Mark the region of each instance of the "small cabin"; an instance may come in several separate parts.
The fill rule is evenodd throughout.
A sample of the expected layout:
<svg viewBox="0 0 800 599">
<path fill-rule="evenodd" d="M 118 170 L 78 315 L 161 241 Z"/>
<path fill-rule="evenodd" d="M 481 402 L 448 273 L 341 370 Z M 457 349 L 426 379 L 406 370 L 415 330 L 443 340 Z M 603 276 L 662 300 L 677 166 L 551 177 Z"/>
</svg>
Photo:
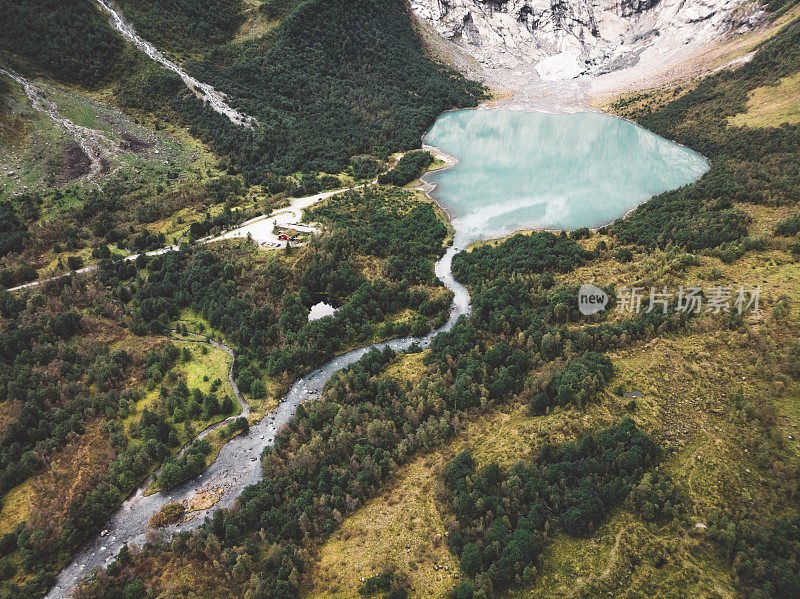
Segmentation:
<svg viewBox="0 0 800 599">
<path fill-rule="evenodd" d="M 280 234 L 279 236 L 278 234 L 278 239 L 282 241 L 288 241 L 289 239 L 288 235 L 284 234 Z"/>
</svg>

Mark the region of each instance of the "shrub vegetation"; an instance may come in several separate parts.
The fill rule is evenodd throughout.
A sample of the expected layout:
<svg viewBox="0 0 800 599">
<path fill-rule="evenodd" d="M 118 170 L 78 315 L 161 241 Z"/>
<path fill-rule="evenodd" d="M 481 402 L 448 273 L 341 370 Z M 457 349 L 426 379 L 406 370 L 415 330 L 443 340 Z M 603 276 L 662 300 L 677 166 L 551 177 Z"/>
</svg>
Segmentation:
<svg viewBox="0 0 800 599">
<path fill-rule="evenodd" d="M 473 598 L 475 585 L 483 596 L 493 596 L 523 581 L 531 581 L 536 574 L 539 555 L 548 540 L 560 529 L 573 536 L 587 536 L 602 522 L 612 508 L 625 500 L 647 471 L 653 468 L 660 456 L 660 450 L 650 437 L 639 430 L 631 420 L 627 419 L 614 427 L 559 447 L 545 446 L 531 465 L 520 462 L 508 469 L 492 463 L 478 470 L 470 453 L 466 451 L 458 455 L 447 467 L 444 476 L 450 495 L 450 503 L 456 522 L 449 534 L 448 543 L 460 561 L 462 569 L 478 582 L 462 584 L 461 596 Z"/>
</svg>

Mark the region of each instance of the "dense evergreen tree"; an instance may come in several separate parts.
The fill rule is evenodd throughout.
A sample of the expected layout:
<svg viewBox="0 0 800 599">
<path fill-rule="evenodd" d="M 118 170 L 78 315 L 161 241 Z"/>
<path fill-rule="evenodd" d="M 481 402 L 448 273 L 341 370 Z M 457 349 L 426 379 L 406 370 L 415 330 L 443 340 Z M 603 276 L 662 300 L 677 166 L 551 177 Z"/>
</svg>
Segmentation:
<svg viewBox="0 0 800 599">
<path fill-rule="evenodd" d="M 259 39 L 216 48 L 192 68 L 196 75 L 229 95 L 238 108 L 259 119 L 261 125 L 251 137 L 222 117 L 206 112 L 192 97 L 181 100 L 174 105 L 196 122 L 195 131 L 212 140 L 218 149 L 233 157 L 249 182 L 262 183 L 266 172 L 285 174 L 300 171 L 338 172 L 345 169 L 351 156 L 368 152 L 377 154 L 419 148 L 422 136 L 440 113 L 449 108 L 472 106 L 484 95 L 483 89 L 445 66 L 437 65 L 427 58 L 412 26 L 411 18 L 402 0 L 308 0 L 298 4 L 273 33 Z"/>
<path fill-rule="evenodd" d="M 146 39 L 160 48 L 166 48 L 178 51 L 189 51 L 225 43 L 229 41 L 244 19 L 242 12 L 244 5 L 243 0 L 161 0 L 157 3 L 144 0 L 123 0 L 120 6 L 126 17 L 132 20 L 140 34 Z"/>
<path fill-rule="evenodd" d="M 781 221 L 775 226 L 775 234 L 783 236 L 793 236 L 800 233 L 800 214 L 796 214 Z"/>
<path fill-rule="evenodd" d="M 379 176 L 378 182 L 382 184 L 389 184 L 401 187 L 417 179 L 428 166 L 433 162 L 434 158 L 430 152 L 420 151 L 407 153 L 401 157 L 397 164 L 390 171 Z"/>
<path fill-rule="evenodd" d="M 113 70 L 123 47 L 122 40 L 111 30 L 106 18 L 92 0 L 26 0 L 22 2 L 3 0 L 0 4 L 0 49 L 10 55 L 17 56 L 29 62 L 34 68 L 43 70 L 63 81 L 93 86 L 106 79 Z"/>
<path fill-rule="evenodd" d="M 547 232 L 529 234 L 516 234 L 498 246 L 486 245 L 480 246 L 467 253 L 461 253 L 454 258 L 453 269 L 459 280 L 471 285 L 489 283 L 499 277 L 510 277 L 516 273 L 537 274 L 547 272 L 568 272 L 574 268 L 583 264 L 592 257 L 592 253 L 582 248 L 566 235 L 557 235 Z"/>
<path fill-rule="evenodd" d="M 457 520 L 448 537 L 449 546 L 459 558 L 464 571 L 475 578 L 485 594 L 491 596 L 535 575 L 539 555 L 556 526 L 573 535 L 587 535 L 606 517 L 610 509 L 625 499 L 645 472 L 652 469 L 660 455 L 660 450 L 649 436 L 638 429 L 632 420 L 626 419 L 617 426 L 558 447 L 545 446 L 531 464 L 520 462 L 507 469 L 492 463 L 478 471 L 469 451 L 462 452 L 446 468 L 444 479 L 450 491 L 450 505 Z M 471 597 L 464 588 L 464 596 Z"/>
<path fill-rule="evenodd" d="M 9 201 L 0 201 L 0 257 L 12 252 L 18 252 L 22 249 L 23 243 L 28 235 L 28 228 L 20 219 L 16 213 L 13 204 Z"/>
<path fill-rule="evenodd" d="M 604 387 L 606 382 L 613 377 L 613 367 L 610 360 L 606 356 L 593 352 L 589 352 L 584 355 L 568 361 L 564 368 L 555 374 L 548 384 L 544 391 L 536 395 L 531 402 L 531 411 L 535 414 L 544 413 L 547 408 L 554 406 L 565 406 L 569 405 L 584 406 L 595 397 Z"/>
<path fill-rule="evenodd" d="M 800 518 L 784 518 L 778 520 L 774 527 L 765 529 L 753 523 L 746 522 L 743 533 L 734 552 L 734 570 L 748 595 L 754 598 L 779 598 L 800 596 Z"/>
</svg>

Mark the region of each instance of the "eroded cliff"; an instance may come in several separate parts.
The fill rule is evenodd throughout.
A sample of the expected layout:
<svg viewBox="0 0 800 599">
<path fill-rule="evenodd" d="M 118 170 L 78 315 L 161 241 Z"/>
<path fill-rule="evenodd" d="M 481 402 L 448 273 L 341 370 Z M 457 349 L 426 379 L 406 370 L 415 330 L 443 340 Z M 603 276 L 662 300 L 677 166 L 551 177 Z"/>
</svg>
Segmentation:
<svg viewBox="0 0 800 599">
<path fill-rule="evenodd" d="M 464 49 L 488 69 L 511 69 L 533 65 L 541 78 L 553 80 L 574 78 L 584 73 L 597 75 L 636 64 L 642 52 L 656 50 L 661 46 L 672 49 L 685 45 L 710 42 L 727 33 L 748 30 L 756 23 L 762 13 L 758 6 L 745 0 L 410 0 L 411 8 L 419 18 L 431 24 L 439 34 Z"/>
</svg>

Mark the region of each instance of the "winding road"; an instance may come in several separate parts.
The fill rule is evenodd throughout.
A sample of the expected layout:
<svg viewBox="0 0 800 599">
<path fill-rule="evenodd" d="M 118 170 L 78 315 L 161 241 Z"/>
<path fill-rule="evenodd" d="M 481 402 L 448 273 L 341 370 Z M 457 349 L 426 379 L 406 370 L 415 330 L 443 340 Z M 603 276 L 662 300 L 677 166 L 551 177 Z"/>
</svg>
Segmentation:
<svg viewBox="0 0 800 599">
<path fill-rule="evenodd" d="M 207 244 L 229 239 L 241 239 L 249 237 L 256 243 L 277 248 L 285 246 L 287 242 L 279 239 L 277 234 L 273 232 L 275 226 L 316 233 L 318 229 L 312 226 L 300 224 L 296 221 L 302 220 L 302 210 L 319 201 L 350 190 L 346 188 L 319 193 L 314 195 L 291 200 L 289 207 L 277 209 L 268 215 L 257 216 L 226 232 L 200 239 L 196 243 Z M 31 288 L 75 274 L 82 274 L 96 271 L 100 266 L 92 265 L 67 273 L 59 274 L 16 286 L 7 290 L 13 292 Z M 140 255 L 155 256 L 178 250 L 180 245 L 171 245 L 156 250 L 127 256 L 121 259 L 128 261 L 136 260 Z"/>
</svg>

